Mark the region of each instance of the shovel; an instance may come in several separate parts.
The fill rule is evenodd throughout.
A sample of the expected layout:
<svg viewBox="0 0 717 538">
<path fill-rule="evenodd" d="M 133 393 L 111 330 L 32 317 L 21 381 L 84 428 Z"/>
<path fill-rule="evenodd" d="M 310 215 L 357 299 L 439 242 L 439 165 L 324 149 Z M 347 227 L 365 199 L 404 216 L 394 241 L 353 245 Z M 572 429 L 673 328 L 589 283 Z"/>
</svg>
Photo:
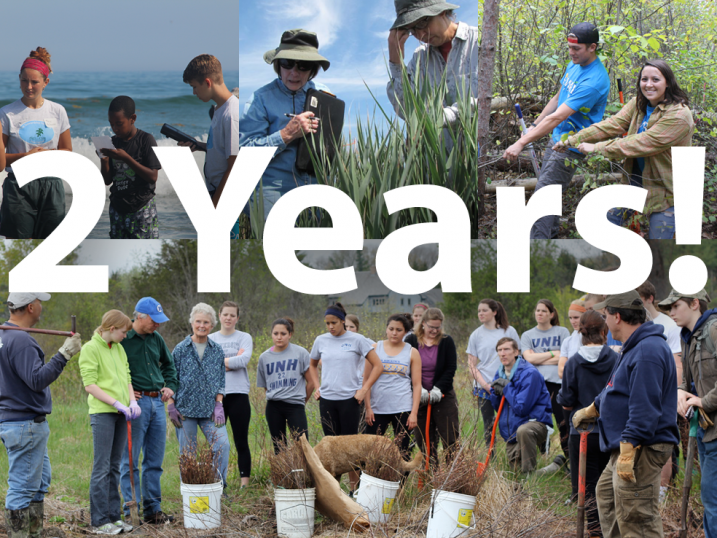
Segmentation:
<svg viewBox="0 0 717 538">
<path fill-rule="evenodd" d="M 505 400 L 505 396 L 503 396 L 500 403 L 494 422 L 492 431 L 492 435 L 488 453 L 485 462 L 478 462 L 477 473 L 478 477 L 481 477 L 484 473 L 488 466 L 493 449 L 495 440 L 496 432 L 499 422 L 500 417 L 504 404 Z"/>
<path fill-rule="evenodd" d="M 30 333 L 69 337 L 73 336 L 76 332 L 76 316 L 72 314 L 71 319 L 71 331 L 64 331 L 44 329 L 28 328 L 24 327 L 8 326 L 4 325 L 0 326 L 0 330 L 16 330 Z"/>
<path fill-rule="evenodd" d="M 140 524 L 140 521 L 138 513 L 138 508 L 136 500 L 136 496 L 135 485 L 133 475 L 133 466 L 132 443 L 132 438 L 131 421 L 127 419 L 128 441 L 129 467 L 130 473 L 132 500 L 126 504 L 130 509 L 131 523 L 134 528 L 139 528 Z"/>
<path fill-rule="evenodd" d="M 430 423 L 432 404 L 429 402 L 427 406 L 427 412 L 426 429 L 425 427 L 426 435 L 426 449 L 427 453 L 426 458 L 426 463 L 424 473 L 427 473 L 429 469 L 430 453 Z M 422 490 L 424 486 L 423 478 L 423 474 L 420 474 L 418 482 L 418 486 L 419 490 Z"/>
<path fill-rule="evenodd" d="M 683 494 L 681 510 L 681 526 L 679 534 L 679 538 L 687 538 L 688 534 L 688 529 L 687 525 L 689 500 L 690 492 L 692 484 L 692 477 L 698 421 L 698 413 L 694 413 L 691 419 L 690 424 L 687 458 L 684 476 Z"/>
</svg>

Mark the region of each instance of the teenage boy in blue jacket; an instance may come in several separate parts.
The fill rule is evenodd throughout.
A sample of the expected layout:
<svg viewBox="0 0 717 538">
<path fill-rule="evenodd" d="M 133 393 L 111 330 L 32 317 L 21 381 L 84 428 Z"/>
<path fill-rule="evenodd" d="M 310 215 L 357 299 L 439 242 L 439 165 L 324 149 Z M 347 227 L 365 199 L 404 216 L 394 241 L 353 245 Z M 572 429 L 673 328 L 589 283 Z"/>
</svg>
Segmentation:
<svg viewBox="0 0 717 538">
<path fill-rule="evenodd" d="M 501 364 L 491 385 L 491 402 L 494 408 L 498 410 L 502 397 L 506 398 L 499 422 L 500 433 L 508 445 L 506 450 L 509 462 L 516 468 L 520 465 L 521 470 L 525 473 L 535 471 L 538 448 L 546 443 L 548 431 L 547 427 L 552 424 L 552 413 L 550 397 L 543 378 L 539 371 L 532 365 L 519 356 L 518 342 L 506 336 L 498 341 L 496 348 Z"/>
<path fill-rule="evenodd" d="M 663 333 L 663 326 L 646 321 L 646 310 L 637 292 L 633 290 L 621 294 L 608 296 L 605 301 L 594 306 L 595 311 L 605 308 L 607 325 L 614 337 L 623 342 L 622 352 L 606 386 L 591 405 L 574 413 L 573 424 L 577 428 L 597 418 L 602 452 L 611 452 L 610 460 L 596 486 L 597 503 L 601 527 L 605 536 L 663 536 L 662 522 L 659 512 L 659 497 L 661 469 L 670 458 L 674 446 L 678 441 L 677 414 L 677 386 L 675 362 Z"/>
</svg>

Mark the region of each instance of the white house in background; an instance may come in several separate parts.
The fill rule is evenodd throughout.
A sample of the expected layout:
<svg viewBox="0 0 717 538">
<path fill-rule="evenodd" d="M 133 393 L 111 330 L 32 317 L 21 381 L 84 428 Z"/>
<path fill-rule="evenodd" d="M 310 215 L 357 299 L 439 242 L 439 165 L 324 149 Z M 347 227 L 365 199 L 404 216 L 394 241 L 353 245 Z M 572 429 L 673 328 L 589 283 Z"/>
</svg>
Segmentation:
<svg viewBox="0 0 717 538">
<path fill-rule="evenodd" d="M 434 307 L 443 300 L 443 292 L 439 289 L 433 289 L 424 293 L 412 295 L 404 295 L 396 293 L 385 286 L 376 273 L 366 271 L 364 272 L 356 272 L 357 289 L 341 294 L 327 296 L 329 303 L 341 302 L 347 310 L 361 310 L 369 312 L 411 312 L 415 303 L 424 303 Z"/>
</svg>

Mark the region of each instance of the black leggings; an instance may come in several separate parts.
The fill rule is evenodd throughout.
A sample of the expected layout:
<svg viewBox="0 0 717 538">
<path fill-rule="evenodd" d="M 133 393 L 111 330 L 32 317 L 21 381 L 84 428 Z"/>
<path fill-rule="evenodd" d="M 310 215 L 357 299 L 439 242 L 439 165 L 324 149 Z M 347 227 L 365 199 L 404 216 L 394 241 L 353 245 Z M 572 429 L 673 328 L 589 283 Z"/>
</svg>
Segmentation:
<svg viewBox="0 0 717 538">
<path fill-rule="evenodd" d="M 355 397 L 344 400 L 327 400 L 320 397 L 320 413 L 324 436 L 351 435 L 358 434 L 361 415 L 361 406 Z"/>
<path fill-rule="evenodd" d="M 403 413 L 385 414 L 374 414 L 374 423 L 370 427 L 367 423 L 365 430 L 366 434 L 381 435 L 386 434 L 389 425 L 393 427 L 394 438 L 398 438 L 401 435 L 400 441 L 398 445 L 404 460 L 408 460 L 410 440 L 410 433 L 407 428 L 407 422 L 410 412 L 401 412 Z"/>
<path fill-rule="evenodd" d="M 238 465 L 241 478 L 249 478 L 251 474 L 251 455 L 249 447 L 248 438 L 249 425 L 251 417 L 251 407 L 248 394 L 232 393 L 225 396 L 223 402 L 227 418 L 231 424 L 235 446 L 238 454 Z"/>
<path fill-rule="evenodd" d="M 570 434 L 570 430 L 568 422 L 569 417 L 569 413 L 564 413 L 563 407 L 556 400 L 558 394 L 561 388 L 561 384 L 545 381 L 546 387 L 550 395 L 553 415 L 558 426 L 560 438 L 560 444 L 565 457 L 570 460 L 569 440 Z"/>
<path fill-rule="evenodd" d="M 308 427 L 304 404 L 287 403 L 279 400 L 268 400 L 266 406 L 265 416 L 274 447 L 274 451 L 278 454 L 279 450 L 279 443 L 286 443 L 286 429 L 288 424 L 290 432 L 295 439 L 299 438 L 302 434 L 306 434 L 308 441 Z"/>
</svg>

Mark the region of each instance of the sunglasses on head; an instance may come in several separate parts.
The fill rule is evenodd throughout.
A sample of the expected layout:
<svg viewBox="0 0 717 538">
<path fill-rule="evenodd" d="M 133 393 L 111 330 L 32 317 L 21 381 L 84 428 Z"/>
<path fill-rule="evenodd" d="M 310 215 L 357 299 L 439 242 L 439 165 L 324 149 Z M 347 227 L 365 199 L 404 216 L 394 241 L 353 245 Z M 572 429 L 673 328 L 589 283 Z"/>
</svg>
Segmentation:
<svg viewBox="0 0 717 538">
<path fill-rule="evenodd" d="M 306 61 L 300 61 L 284 59 L 280 59 L 279 62 L 280 67 L 289 70 L 293 69 L 295 66 L 300 71 L 304 71 L 304 72 L 313 70 L 316 66 L 316 62 Z"/>
</svg>

